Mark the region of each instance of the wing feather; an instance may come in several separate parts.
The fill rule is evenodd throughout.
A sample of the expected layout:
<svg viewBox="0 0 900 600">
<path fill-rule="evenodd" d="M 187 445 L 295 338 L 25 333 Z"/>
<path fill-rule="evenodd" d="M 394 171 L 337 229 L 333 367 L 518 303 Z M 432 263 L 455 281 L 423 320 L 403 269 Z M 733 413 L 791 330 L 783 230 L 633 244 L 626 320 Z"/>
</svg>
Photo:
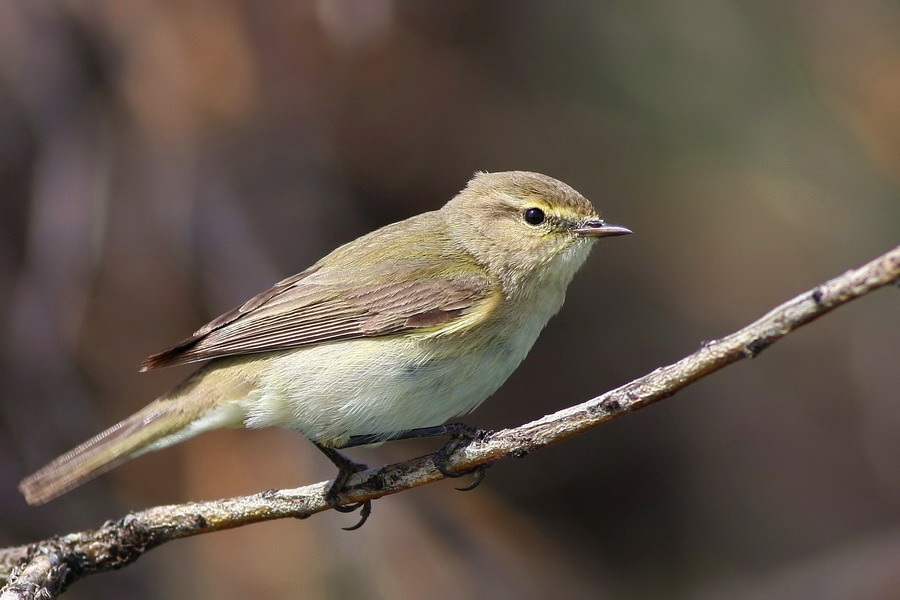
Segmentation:
<svg viewBox="0 0 900 600">
<path fill-rule="evenodd" d="M 140 365 L 143 371 L 226 356 L 288 349 L 324 342 L 387 335 L 437 326 L 459 318 L 481 305 L 500 289 L 481 268 L 468 269 L 465 275 L 437 274 L 389 262 L 378 266 L 378 276 L 368 278 L 388 283 L 368 284 L 351 288 L 338 270 L 324 271 L 315 267 L 285 280 L 249 300 L 239 307 L 215 319 L 172 348 L 149 357 Z"/>
</svg>

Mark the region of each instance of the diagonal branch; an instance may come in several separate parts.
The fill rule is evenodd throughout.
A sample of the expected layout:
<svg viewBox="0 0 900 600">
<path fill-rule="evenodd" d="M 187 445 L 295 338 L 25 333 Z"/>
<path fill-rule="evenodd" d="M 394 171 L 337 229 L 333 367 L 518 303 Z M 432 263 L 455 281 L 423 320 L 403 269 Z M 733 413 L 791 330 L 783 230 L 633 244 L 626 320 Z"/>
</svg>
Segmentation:
<svg viewBox="0 0 900 600">
<path fill-rule="evenodd" d="M 900 282 L 900 245 L 863 266 L 847 272 L 778 306 L 755 322 L 730 335 L 706 343 L 693 354 L 595 398 L 518 427 L 493 432 L 458 449 L 446 463 L 449 469 L 460 470 L 508 457 L 520 457 L 593 428 L 605 422 L 665 398 L 709 374 L 743 358 L 752 358 L 792 331 L 850 301 L 884 286 Z M 74 533 L 29 545 L 0 549 L 0 578 L 8 581 L 0 593 L 0 600 L 34 597 L 38 591 L 48 598 L 57 596 L 68 584 L 86 575 L 128 565 L 150 549 L 170 540 L 281 518 L 304 518 L 330 508 L 324 499 L 330 481 L 288 490 L 272 490 L 245 497 L 156 507 L 127 515 L 96 530 Z M 432 462 L 433 454 L 362 472 L 351 477 L 343 500 L 350 503 L 377 498 L 443 479 Z"/>
</svg>

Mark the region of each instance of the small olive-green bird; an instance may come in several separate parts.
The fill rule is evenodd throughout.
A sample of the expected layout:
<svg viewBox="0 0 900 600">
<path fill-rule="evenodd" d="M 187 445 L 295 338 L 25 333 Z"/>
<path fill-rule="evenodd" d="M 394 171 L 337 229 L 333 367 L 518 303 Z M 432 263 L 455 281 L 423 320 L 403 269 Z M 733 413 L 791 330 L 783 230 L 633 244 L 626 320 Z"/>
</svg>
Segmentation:
<svg viewBox="0 0 900 600">
<path fill-rule="evenodd" d="M 546 323 L 561 307 L 567 287 L 598 238 L 632 233 L 626 228 L 606 224 L 583 195 L 558 180 L 535 172 L 478 173 L 446 206 L 381 228 L 338 248 L 306 270 L 284 280 L 209 323 L 174 347 L 145 359 L 142 370 L 202 361 L 210 361 L 177 387 L 128 418 L 63 455 L 21 482 L 19 487 L 29 504 L 42 504 L 136 456 L 186 440 L 202 432 L 227 427 L 286 427 L 302 433 L 335 460 L 336 451 L 358 435 L 374 441 L 390 439 L 399 433 L 437 425 L 472 411 L 502 384 L 526 356 Z"/>
</svg>

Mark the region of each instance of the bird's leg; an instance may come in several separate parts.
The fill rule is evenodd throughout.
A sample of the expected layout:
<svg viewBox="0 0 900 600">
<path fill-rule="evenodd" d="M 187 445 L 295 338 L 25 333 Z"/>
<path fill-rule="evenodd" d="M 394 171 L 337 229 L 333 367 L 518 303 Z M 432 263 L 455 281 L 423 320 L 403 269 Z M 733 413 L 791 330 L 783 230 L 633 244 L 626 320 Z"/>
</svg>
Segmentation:
<svg viewBox="0 0 900 600">
<path fill-rule="evenodd" d="M 437 470 L 446 477 L 455 478 L 474 473 L 473 483 L 463 488 L 456 488 L 461 491 L 468 491 L 478 486 L 484 478 L 486 469 L 490 466 L 490 462 L 460 471 L 452 471 L 447 468 L 446 464 L 452 454 L 462 445 L 476 439 L 483 438 L 487 432 L 483 430 L 460 423 L 451 423 L 443 425 L 403 431 L 385 435 L 368 435 L 352 436 L 341 448 L 360 446 L 378 442 L 429 437 L 449 436 L 450 440 L 435 454 L 433 461 Z"/>
<path fill-rule="evenodd" d="M 460 423 L 452 423 L 443 425 L 406 430 L 387 434 L 375 434 L 351 436 L 348 441 L 340 446 L 342 449 L 389 441 L 459 435 L 459 431 L 464 430 L 471 430 L 479 433 L 482 431 L 475 428 L 471 428 L 464 424 Z"/>
<path fill-rule="evenodd" d="M 325 499 L 329 506 L 339 512 L 350 513 L 360 509 L 360 521 L 352 527 L 342 528 L 348 531 L 356 530 L 362 526 L 371 514 L 371 499 L 349 505 L 341 505 L 338 496 L 345 488 L 350 475 L 368 468 L 365 464 L 357 463 L 333 448 L 313 442 L 316 447 L 338 468 L 338 474 L 326 494 Z"/>
</svg>

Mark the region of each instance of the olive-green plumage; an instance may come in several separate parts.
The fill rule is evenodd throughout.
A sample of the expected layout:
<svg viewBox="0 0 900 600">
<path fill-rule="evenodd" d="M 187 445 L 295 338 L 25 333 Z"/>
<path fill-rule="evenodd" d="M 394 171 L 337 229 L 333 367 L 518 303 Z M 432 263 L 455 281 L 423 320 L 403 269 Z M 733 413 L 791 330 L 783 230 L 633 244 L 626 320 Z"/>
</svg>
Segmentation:
<svg viewBox="0 0 900 600">
<path fill-rule="evenodd" d="M 585 198 L 562 182 L 535 172 L 478 173 L 462 191 L 443 207 L 382 228 L 338 248 L 306 270 L 283 281 L 213 321 L 172 348 L 147 358 L 141 370 L 199 361 L 210 361 L 180 386 L 137 413 L 66 454 L 24 480 L 19 487 L 30 504 L 41 504 L 133 457 L 220 427 L 290 427 L 323 446 L 339 447 L 355 435 L 388 436 L 392 433 L 439 424 L 471 411 L 502 384 L 526 355 L 544 326 L 563 304 L 565 289 L 599 237 L 631 233 L 625 228 L 606 225 Z"/>
</svg>

